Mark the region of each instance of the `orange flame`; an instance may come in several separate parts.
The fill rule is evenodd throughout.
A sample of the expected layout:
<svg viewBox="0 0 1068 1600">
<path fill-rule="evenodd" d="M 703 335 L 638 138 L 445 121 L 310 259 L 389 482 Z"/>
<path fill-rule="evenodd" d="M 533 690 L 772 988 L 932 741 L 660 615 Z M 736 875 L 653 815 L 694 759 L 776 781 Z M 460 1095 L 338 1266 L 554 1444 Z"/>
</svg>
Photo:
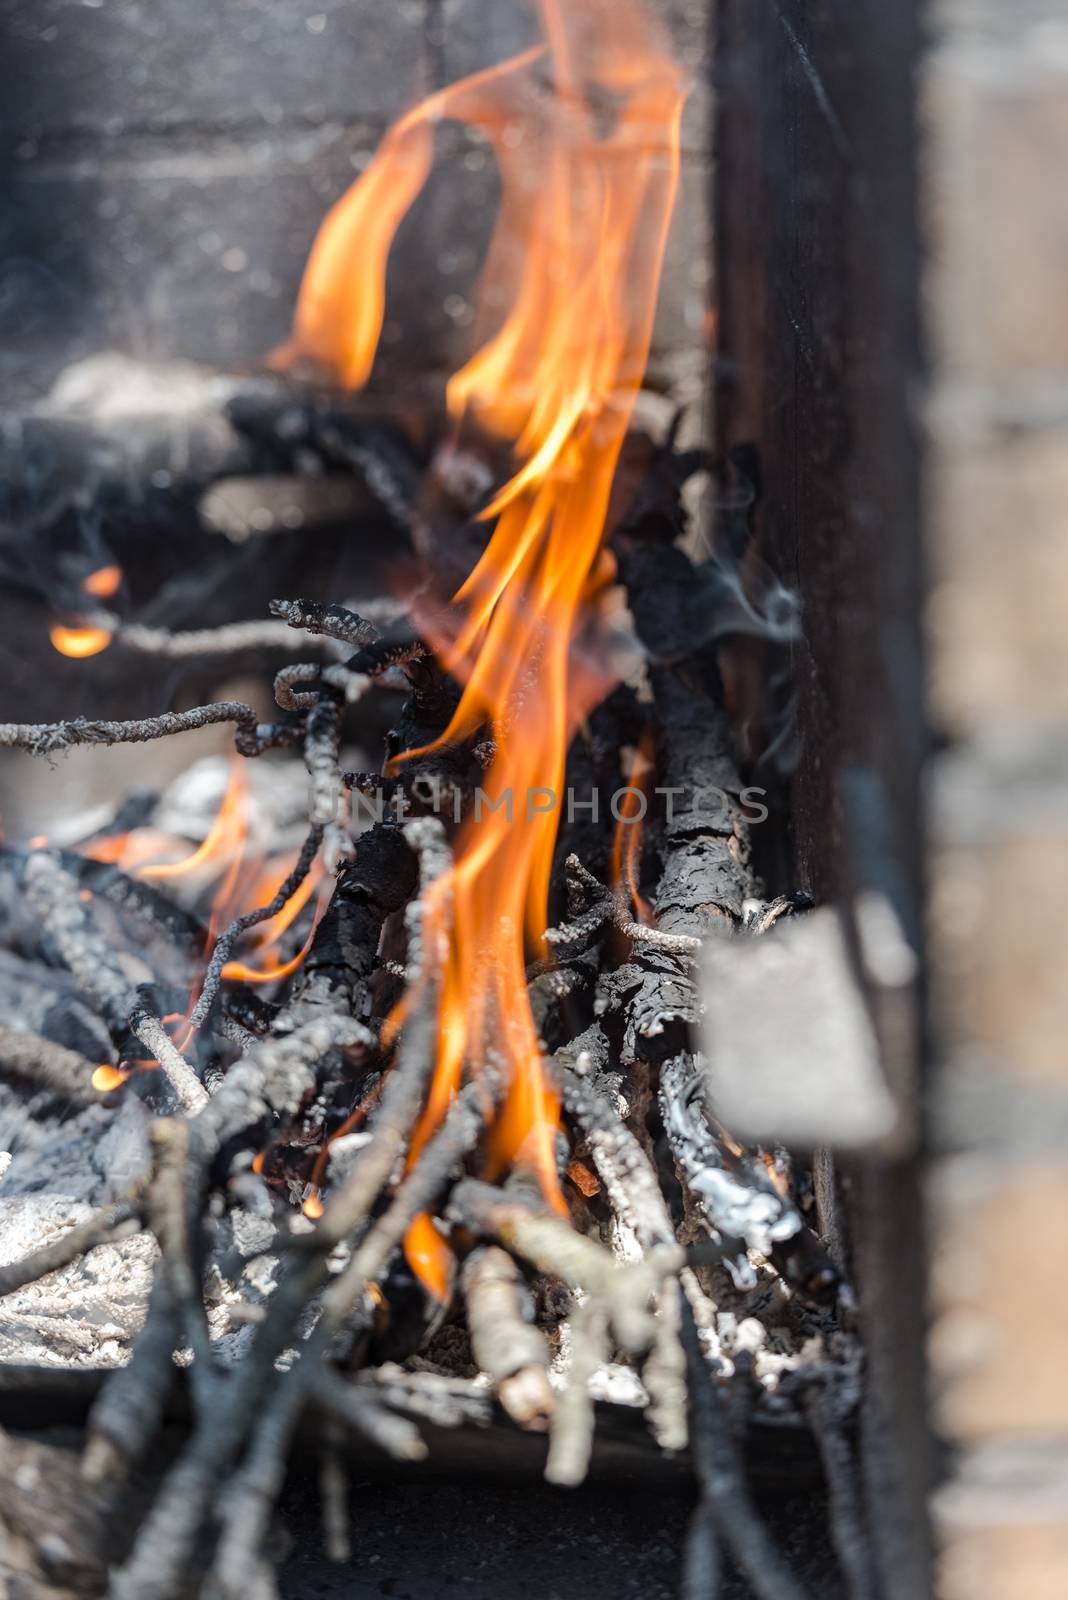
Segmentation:
<svg viewBox="0 0 1068 1600">
<path fill-rule="evenodd" d="M 526 989 L 524 933 L 535 944 L 542 936 L 567 745 L 579 720 L 605 689 L 607 676 L 573 660 L 572 641 L 592 621 L 604 574 L 597 571 L 615 467 L 647 360 L 663 249 L 677 182 L 681 89 L 678 71 L 636 0 L 618 0 L 609 14 L 591 0 L 540 0 L 547 50 L 533 50 L 436 94 L 395 126 L 368 172 L 330 212 L 311 255 L 285 360 L 302 355 L 330 364 L 344 383 L 359 385 L 370 371 L 382 323 L 386 258 L 395 228 L 427 175 L 434 122 L 449 115 L 479 127 L 493 146 L 502 180 L 502 203 L 481 286 L 484 313 L 505 302 L 513 309 L 450 382 L 447 402 L 458 429 L 469 419 L 513 443 L 517 469 L 484 514 L 499 519 L 485 552 L 459 593 L 450 619 L 420 618 L 448 667 L 465 684 L 461 702 L 440 744 L 469 739 L 489 722 L 497 749 L 484 789 L 501 807 L 468 821 L 456 842 L 455 866 L 429 896 L 424 936 L 444 946 L 436 1071 L 411 1158 L 434 1130 L 467 1071 L 494 1065 L 504 1097 L 487 1146 L 491 1172 L 519 1160 L 538 1173 L 545 1195 L 561 1207 L 554 1156 L 558 1101 L 545 1076 Z M 437 1231 L 424 1218 L 408 1236 L 409 1261 L 430 1288 L 442 1295 L 450 1258 Z"/>
<path fill-rule="evenodd" d="M 49 627 L 50 642 L 59 653 L 72 658 L 87 658 L 99 653 L 108 647 L 112 641 L 112 635 L 107 629 L 95 626 L 71 627 L 56 623 Z"/>
<path fill-rule="evenodd" d="M 220 862 L 239 869 L 248 832 L 248 775 L 243 761 L 235 758 L 231 766 L 231 776 L 218 813 L 209 831 L 197 849 L 178 861 L 140 866 L 137 875 L 142 878 L 160 880 L 185 876 L 193 873 L 206 864 Z"/>
<path fill-rule="evenodd" d="M 652 736 L 648 729 L 642 737 L 627 779 L 627 791 L 618 808 L 620 816 L 615 828 L 611 861 L 612 884 L 624 886 L 640 922 L 651 926 L 655 920 L 651 906 L 641 895 L 639 886 L 642 836 L 649 791 L 654 773 Z"/>
<path fill-rule="evenodd" d="M 106 1064 L 100 1064 L 94 1071 L 91 1078 L 92 1087 L 99 1092 L 107 1093 L 122 1085 L 130 1075 L 128 1071 Z"/>
<path fill-rule="evenodd" d="M 97 569 L 86 577 L 82 583 L 83 592 L 98 598 L 111 598 L 116 594 L 123 580 L 122 567 L 115 563 L 110 563 Z"/>
<path fill-rule="evenodd" d="M 288 961 L 279 961 L 275 952 L 271 951 L 268 958 L 268 965 L 262 968 L 253 967 L 240 960 L 230 960 L 223 966 L 222 977 L 227 980 L 238 980 L 255 984 L 270 982 L 286 977 L 299 968 L 310 948 L 322 914 L 325 909 L 325 897 L 321 895 L 315 918 L 302 946 Z"/>
<path fill-rule="evenodd" d="M 218 813 L 200 846 L 176 860 L 158 859 L 183 847 L 181 842 L 148 827 L 91 841 L 83 852 L 95 860 L 117 864 L 123 870 L 148 880 L 192 882 L 197 894 L 210 884 L 212 899 L 205 947 L 209 953 L 219 930 L 233 918 L 272 901 L 296 864 L 298 851 L 287 852 L 264 865 L 262 850 L 250 850 L 250 813 L 247 769 L 241 759 L 233 757 L 230 776 Z M 325 905 L 322 886 L 326 873 L 321 857 L 315 860 L 306 878 L 278 913 L 254 930 L 253 954 L 266 964 L 255 966 L 237 958 L 224 964 L 223 979 L 260 983 L 279 981 L 295 972 L 306 956 Z M 273 948 L 319 887 L 320 901 L 310 930 L 300 949 L 288 961 L 281 961 Z M 186 1011 L 163 1020 L 178 1025 L 173 1032 L 177 1049 L 185 1051 L 195 1031 L 188 1020 L 201 992 L 202 971 L 193 985 Z"/>
</svg>

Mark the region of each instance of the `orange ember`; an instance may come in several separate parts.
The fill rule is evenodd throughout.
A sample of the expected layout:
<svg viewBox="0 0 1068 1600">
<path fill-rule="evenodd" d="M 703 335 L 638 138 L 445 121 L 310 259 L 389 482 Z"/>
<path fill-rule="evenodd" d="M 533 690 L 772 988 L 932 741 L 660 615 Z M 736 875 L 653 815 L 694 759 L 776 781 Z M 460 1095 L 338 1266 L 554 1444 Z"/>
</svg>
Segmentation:
<svg viewBox="0 0 1068 1600">
<path fill-rule="evenodd" d="M 611 864 L 612 884 L 624 887 L 639 921 L 650 926 L 655 920 L 652 908 L 640 893 L 641 844 L 649 793 L 654 775 L 652 737 L 648 731 L 643 735 L 627 780 L 626 790 L 618 806 L 619 817 L 614 834 Z"/>
<path fill-rule="evenodd" d="M 94 1071 L 91 1078 L 92 1087 L 102 1093 L 107 1093 L 122 1085 L 129 1076 L 129 1072 L 107 1064 L 100 1064 Z"/>
<path fill-rule="evenodd" d="M 113 563 L 102 566 L 91 573 L 83 580 L 82 586 L 83 592 L 98 598 L 111 598 L 116 594 L 122 582 L 123 576 L 122 567 Z"/>
<path fill-rule="evenodd" d="M 108 647 L 112 639 L 112 634 L 106 629 L 94 626 L 78 627 L 69 627 L 59 624 L 52 624 L 49 629 L 50 642 L 58 652 L 66 656 L 79 659 L 90 657 L 101 652 Z"/>
<path fill-rule="evenodd" d="M 369 170 L 328 214 L 310 257 L 285 361 L 301 355 L 330 366 L 345 384 L 359 385 L 370 371 L 382 325 L 386 263 L 393 233 L 428 175 L 435 123 L 448 116 L 477 127 L 494 148 L 503 190 L 499 217 L 480 285 L 483 318 L 502 304 L 512 308 L 448 384 L 448 406 L 459 435 L 469 421 L 513 445 L 515 472 L 483 514 L 497 521 L 484 554 L 457 595 L 448 619 L 420 617 L 445 664 L 464 684 L 462 700 L 440 744 L 466 740 L 491 727 L 497 752 L 483 787 L 502 806 L 466 823 L 455 842 L 455 866 L 430 896 L 426 935 L 443 945 L 436 1076 L 411 1154 L 431 1135 L 465 1075 L 492 1064 L 502 1092 L 487 1146 L 491 1174 L 516 1161 L 537 1172 L 546 1196 L 560 1206 L 554 1151 L 559 1105 L 545 1074 L 524 978 L 527 949 L 541 940 L 567 746 L 581 717 L 605 691 L 608 674 L 578 662 L 572 641 L 594 625 L 604 578 L 601 549 L 613 476 L 647 360 L 663 250 L 677 183 L 681 75 L 638 0 L 539 0 L 545 45 L 431 96 L 393 128 Z M 407 1242 L 409 1260 L 428 1286 L 442 1294 L 449 1264 L 447 1248 L 428 1218 L 415 1224 Z"/>
</svg>

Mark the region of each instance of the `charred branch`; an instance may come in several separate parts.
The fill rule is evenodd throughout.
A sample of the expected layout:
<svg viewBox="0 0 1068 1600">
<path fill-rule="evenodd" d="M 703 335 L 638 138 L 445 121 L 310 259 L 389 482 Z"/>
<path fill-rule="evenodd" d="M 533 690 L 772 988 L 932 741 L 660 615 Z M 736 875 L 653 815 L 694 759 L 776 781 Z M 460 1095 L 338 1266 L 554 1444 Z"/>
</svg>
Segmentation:
<svg viewBox="0 0 1068 1600">
<path fill-rule="evenodd" d="M 224 701 L 183 712 L 169 712 L 154 718 L 123 721 L 76 719 L 49 724 L 0 724 L 0 746 L 25 749 L 32 754 L 48 756 L 77 745 L 109 746 L 120 743 L 142 743 L 223 723 L 236 723 L 235 744 L 238 752 L 248 756 L 260 754 L 264 749 L 288 742 L 296 736 L 294 730 L 274 725 L 260 726 L 254 709 L 240 702 Z"/>
<path fill-rule="evenodd" d="M 207 1103 L 207 1094 L 196 1073 L 170 1040 L 158 1016 L 153 1015 L 143 998 L 129 987 L 91 915 L 91 907 L 80 899 L 76 884 L 53 857 L 41 851 L 28 858 L 25 874 L 27 899 L 56 945 L 62 960 L 85 994 L 97 1004 L 118 1048 L 123 1050 L 130 1033 L 136 1036 L 158 1063 L 180 1105 L 190 1114 L 198 1111 Z"/>
</svg>

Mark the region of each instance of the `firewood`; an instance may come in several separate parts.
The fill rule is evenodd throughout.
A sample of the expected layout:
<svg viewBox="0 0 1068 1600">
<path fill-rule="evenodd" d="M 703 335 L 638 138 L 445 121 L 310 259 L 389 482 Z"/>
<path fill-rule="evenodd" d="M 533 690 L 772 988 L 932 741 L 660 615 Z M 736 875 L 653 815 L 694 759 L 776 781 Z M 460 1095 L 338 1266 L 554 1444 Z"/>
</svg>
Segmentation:
<svg viewBox="0 0 1068 1600">
<path fill-rule="evenodd" d="M 208 1584 L 219 1597 L 268 1590 L 263 1541 L 291 1454 L 314 1434 L 333 1549 L 345 1547 L 345 1462 L 477 1459 L 479 1448 L 445 1432 L 481 1431 L 487 1461 L 534 1463 L 554 1482 L 576 1484 L 604 1457 L 657 1462 L 658 1474 L 689 1448 L 702 1491 L 690 1543 L 690 1587 L 712 1580 L 724 1544 L 761 1595 L 791 1594 L 748 1500 L 739 1447 L 707 1438 L 709 1428 L 729 1432 L 728 1381 L 719 1376 L 716 1314 L 695 1279 L 756 1281 L 746 1250 L 756 1250 L 792 1292 L 815 1281 L 813 1242 L 787 1180 L 719 1123 L 696 1042 L 698 952 L 719 938 L 741 938 L 754 888 L 743 794 L 713 663 L 698 648 L 653 660 L 650 676 L 667 804 L 649 820 L 648 878 L 656 877 L 655 924 L 635 918 L 623 888 L 607 881 L 607 823 L 570 830 L 551 887 L 566 912 L 526 972 L 533 1011 L 563 1109 L 558 1166 L 582 1162 L 583 1192 L 565 1183 L 572 1215 L 552 1210 L 520 1171 L 487 1179 L 482 1128 L 505 1090 L 492 1038 L 481 1075 L 462 1085 L 435 1130 L 417 1136 L 438 1054 L 438 998 L 445 970 L 451 842 L 502 735 L 490 724 L 444 744 L 460 691 L 419 638 L 338 607 L 296 600 L 274 602 L 275 622 L 355 653 L 294 660 L 274 677 L 275 700 L 287 720 L 265 725 L 237 700 L 133 723 L 76 721 L 0 728 L 0 741 L 44 754 L 78 743 L 134 742 L 233 721 L 240 755 L 293 748 L 310 773 L 306 834 L 296 863 L 271 901 L 233 918 L 206 951 L 200 922 L 135 881 L 34 850 L 14 864 L 41 929 L 103 1017 L 120 1052 L 139 1037 L 181 1099 L 182 1117 L 149 1085 L 155 1163 L 139 1216 L 161 1248 L 148 1315 L 128 1366 L 110 1376 L 93 1403 L 83 1471 L 94 1484 L 120 1485 L 147 1455 L 178 1395 L 185 1395 L 182 1444 L 111 1583 L 116 1600 L 172 1600 L 193 1578 L 211 1519 L 220 1523 Z M 404 1238 L 416 1217 L 427 1217 L 458 1264 L 437 1312 L 416 1316 L 417 1337 L 451 1314 L 467 1316 L 445 1333 L 465 1340 L 488 1388 L 377 1367 L 384 1321 L 423 1289 L 402 1287 Z M 206 963 L 195 1007 L 196 1052 L 181 1058 L 78 894 L 88 872 L 118 913 Z M 330 900 L 298 969 L 267 1002 L 221 980 L 239 938 L 283 910 L 320 856 L 338 869 Z M 388 740 L 385 776 L 341 770 L 346 718 L 365 718 L 368 691 L 390 681 L 408 690 Z M 627 781 L 618 733 L 637 739 L 644 710 L 629 691 L 602 717 L 579 766 L 598 781 Z M 641 1397 L 641 1443 L 598 1439 L 607 1413 L 595 1385 L 623 1363 Z M 221 1370 L 206 1311 L 220 1282 L 248 1342 L 233 1372 Z M 340 827 L 345 791 L 387 795 L 391 810 L 350 841 Z M 282 1197 L 306 1195 L 309 1171 L 322 1215 L 290 1224 Z M 829 1472 L 839 1470 L 838 1440 L 820 1417 Z M 641 628 L 654 626 L 663 600 L 635 611 Z M 513 1440 L 548 1427 L 548 1440 L 532 1451 Z M 177 1381 L 174 1351 L 190 1347 L 195 1359 Z M 671 558 L 665 593 L 692 569 Z M 403 978 L 404 1012 L 382 1027 Z M 837 1368 L 825 1378 L 841 1421 Z M 782 1407 L 808 1404 L 784 1382 Z M 543 1315 L 527 1320 L 528 1283 Z M 562 1375 L 549 1379 L 551 1336 Z"/>
</svg>

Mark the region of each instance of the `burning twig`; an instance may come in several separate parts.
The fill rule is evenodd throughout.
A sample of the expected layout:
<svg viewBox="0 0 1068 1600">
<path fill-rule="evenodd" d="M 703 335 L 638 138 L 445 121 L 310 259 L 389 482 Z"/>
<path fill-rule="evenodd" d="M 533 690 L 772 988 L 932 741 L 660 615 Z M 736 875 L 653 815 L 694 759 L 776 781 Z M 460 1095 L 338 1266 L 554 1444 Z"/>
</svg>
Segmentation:
<svg viewBox="0 0 1068 1600">
<path fill-rule="evenodd" d="M 202 1108 L 208 1097 L 195 1072 L 171 1041 L 158 1016 L 154 1016 L 143 999 L 129 987 L 91 916 L 91 907 L 80 899 L 76 883 L 51 856 L 42 852 L 30 856 L 25 867 L 26 897 L 55 943 L 64 963 L 86 995 L 95 1001 L 119 1049 L 132 1032 L 157 1061 L 178 1101 L 187 1112 L 194 1113 Z"/>
<path fill-rule="evenodd" d="M 28 1030 L 0 1023 L 0 1062 L 6 1072 L 64 1096 L 74 1103 L 90 1104 L 98 1098 L 90 1083 L 94 1065 L 78 1052 Z"/>
<path fill-rule="evenodd" d="M 766 1257 L 771 1255 L 773 1246 L 798 1235 L 804 1223 L 792 1200 L 776 1188 L 762 1162 L 739 1149 L 733 1153 L 723 1141 L 705 1099 L 704 1077 L 700 1056 L 682 1054 L 665 1063 L 661 1071 L 660 1105 L 666 1134 L 681 1179 L 714 1233 L 727 1240 L 739 1240 Z"/>
<path fill-rule="evenodd" d="M 681 955 L 695 954 L 701 947 L 701 938 L 692 935 L 671 933 L 634 920 L 624 894 L 607 888 L 572 854 L 567 858 L 566 869 L 573 880 L 592 892 L 594 897 L 590 907 L 571 923 L 547 930 L 545 937 L 550 944 L 557 946 L 585 945 L 593 934 L 605 923 L 610 921 L 635 944 Z"/>
<path fill-rule="evenodd" d="M 257 1423 L 246 1462 L 230 1487 L 212 1576 L 223 1597 L 243 1593 L 246 1574 L 255 1561 L 274 1499 L 281 1487 L 287 1446 L 298 1415 L 314 1386 L 321 1359 L 331 1339 L 345 1326 L 348 1344 L 368 1314 L 357 1310 L 369 1284 L 381 1274 L 415 1217 L 433 1202 L 453 1167 L 475 1141 L 482 1121 L 477 1099 L 466 1091 L 454 1104 L 441 1127 L 399 1189 L 390 1207 L 368 1232 L 343 1271 L 324 1292 L 318 1323 L 301 1351 L 301 1359 L 278 1386 L 274 1398 Z M 333 1200 L 326 1215 L 343 1212 L 340 1195 Z M 339 1218 L 335 1215 L 333 1229 L 324 1229 L 326 1238 L 337 1234 Z"/>
<path fill-rule="evenodd" d="M 596 1169 L 618 1219 L 632 1229 L 644 1249 L 675 1243 L 674 1227 L 656 1174 L 644 1149 L 593 1079 L 590 1055 L 581 1049 L 572 1057 L 576 1045 L 583 1043 L 580 1039 L 557 1054 L 556 1061 L 562 1064 L 574 1059 L 569 1071 L 565 1064 L 559 1074 L 565 1109 L 583 1129 Z"/>
<path fill-rule="evenodd" d="M 306 879 L 322 842 L 324 830 L 323 825 L 313 825 L 306 837 L 294 867 L 270 901 L 236 918 L 218 937 L 202 982 L 201 992 L 189 1018 L 191 1025 L 198 1026 L 204 1022 L 211 1008 L 221 980 L 222 972 L 238 939 L 251 928 L 279 914 Z"/>
</svg>

